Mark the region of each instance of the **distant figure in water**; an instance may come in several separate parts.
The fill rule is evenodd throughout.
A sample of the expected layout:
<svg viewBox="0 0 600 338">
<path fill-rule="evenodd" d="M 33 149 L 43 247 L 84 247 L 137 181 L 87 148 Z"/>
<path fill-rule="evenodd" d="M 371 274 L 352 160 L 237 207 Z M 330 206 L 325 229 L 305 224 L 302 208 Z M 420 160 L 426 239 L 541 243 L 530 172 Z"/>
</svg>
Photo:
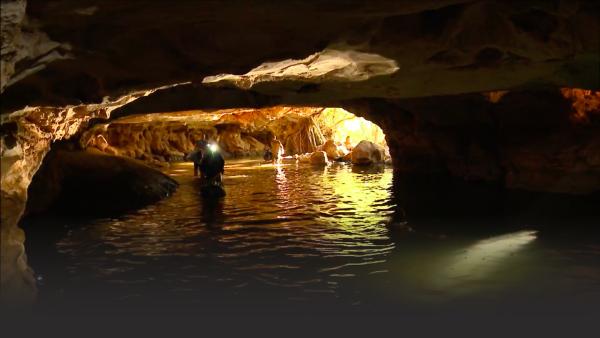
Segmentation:
<svg viewBox="0 0 600 338">
<path fill-rule="evenodd" d="M 207 141 L 205 140 L 199 140 L 201 141 L 197 141 L 195 148 L 187 157 L 189 161 L 190 159 L 194 164 L 194 176 L 198 176 L 198 175 L 200 171 L 200 166 L 203 155 L 203 151 L 205 150 L 207 145 Z"/>
<path fill-rule="evenodd" d="M 206 185 L 221 185 L 222 181 L 222 175 L 224 172 L 224 159 L 219 150 L 217 145 L 213 143 L 207 143 L 202 151 L 202 157 L 200 163 L 199 168 L 202 174 L 202 178 L 206 180 Z"/>
<path fill-rule="evenodd" d="M 282 144 L 277 138 L 277 136 L 273 136 L 273 140 L 271 141 L 272 157 L 273 164 L 277 164 L 281 163 L 281 159 L 284 153 L 283 145 Z"/>
<path fill-rule="evenodd" d="M 353 148 L 352 143 L 350 137 L 351 136 L 347 136 L 345 140 L 344 147 L 345 145 L 345 147 L 348 151 L 352 151 Z"/>
<path fill-rule="evenodd" d="M 266 161 L 272 161 L 273 157 L 273 155 L 269 146 L 265 146 L 265 150 L 264 152 L 263 159 Z"/>
</svg>

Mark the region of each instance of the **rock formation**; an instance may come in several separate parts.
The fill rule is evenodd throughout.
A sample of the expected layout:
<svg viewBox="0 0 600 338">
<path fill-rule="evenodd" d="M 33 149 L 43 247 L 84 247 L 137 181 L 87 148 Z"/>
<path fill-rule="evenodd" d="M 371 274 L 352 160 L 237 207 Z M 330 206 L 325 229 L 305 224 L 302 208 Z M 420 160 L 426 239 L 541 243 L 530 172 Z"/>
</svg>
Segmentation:
<svg viewBox="0 0 600 338">
<path fill-rule="evenodd" d="M 107 155 L 98 151 L 85 151 L 71 150 L 55 147 L 46 157 L 42 166 L 32 181 L 28 191 L 28 198 L 26 212 L 30 214 L 42 212 L 50 208 L 56 211 L 60 211 L 68 215 L 78 214 L 85 215 L 113 215 L 120 212 L 137 208 L 159 200 L 173 193 L 177 186 L 176 181 L 161 172 L 129 159 L 122 157 Z"/>
<path fill-rule="evenodd" d="M 297 155 L 295 157 L 298 162 L 303 163 L 309 163 L 313 165 L 321 166 L 328 165 L 329 163 L 328 156 L 326 152 L 324 151 L 315 151 L 315 152 Z"/>
<path fill-rule="evenodd" d="M 109 154 L 124 156 L 145 161 L 160 166 L 165 162 L 182 160 L 193 149 L 196 141 L 206 139 L 217 143 L 226 158 L 246 156 L 262 157 L 271 135 L 275 135 L 282 141 L 286 154 L 291 155 L 309 153 L 319 150 L 325 150 L 331 161 L 343 156 L 347 153 L 344 148 L 337 146 L 335 142 L 340 143 L 348 133 L 359 140 L 364 138 L 378 142 L 385 147 L 385 139 L 383 133 L 379 127 L 342 109 L 328 108 L 273 107 L 262 109 L 251 109 L 208 111 L 195 111 L 152 114 L 120 118 L 110 123 L 98 124 L 83 133 L 79 141 L 81 148 L 94 148 Z M 349 123 L 357 128 L 351 131 L 344 127 Z"/>
<path fill-rule="evenodd" d="M 2 117 L 1 156 L 1 232 L 1 248 L 0 275 L 1 279 L 0 298 L 21 300 L 33 297 L 35 288 L 32 274 L 27 266 L 23 243 L 24 237 L 22 230 L 16 226 L 24 211 L 27 199 L 27 190 L 34 175 L 42 163 L 43 158 L 50 149 L 52 142 L 70 138 L 84 130 L 93 118 L 108 118 L 113 110 L 142 96 L 147 95 L 152 91 L 141 91 L 120 97 L 112 101 L 108 100 L 102 104 L 69 106 L 63 108 L 47 107 L 27 108 Z"/>
<path fill-rule="evenodd" d="M 383 163 L 385 160 L 385 149 L 382 147 L 372 142 L 363 140 L 357 145 L 352 149 L 351 156 L 351 162 L 354 164 L 364 165 L 376 163 Z"/>
<path fill-rule="evenodd" d="M 68 58 L 43 63 L 45 68 L 17 81 L 12 79 L 36 64 L 36 54 L 24 53 L 14 72 L 2 80 L 5 85 L 3 111 L 13 111 L 27 105 L 47 105 L 60 106 L 79 102 L 98 103 L 107 95 L 115 95 L 134 88 L 155 88 L 166 84 L 201 81 L 206 77 L 221 74 L 250 74 L 221 77 L 214 84 L 246 88 L 245 83 L 253 83 L 251 91 L 277 96 L 290 103 L 333 101 L 360 97 L 401 98 L 449 95 L 545 85 L 593 89 L 598 87 L 599 6 L 594 0 L 556 1 L 434 0 L 414 2 L 404 1 L 335 2 L 328 4 L 295 1 L 283 3 L 256 1 L 224 5 L 217 2 L 171 1 L 133 2 L 89 0 L 84 5 L 72 0 L 48 1 L 38 0 L 2 0 L 3 14 L 11 7 L 20 9 L 3 21 L 7 32 L 24 32 L 27 22 L 33 22 L 51 41 L 70 46 Z M 28 49 L 20 42 L 31 38 L 14 39 L 2 37 L 3 51 Z"/>
<path fill-rule="evenodd" d="M 366 104 L 354 102 L 347 109 L 361 113 L 384 128 L 395 170 L 401 172 L 451 176 L 471 181 L 495 182 L 506 188 L 572 194 L 590 194 L 600 191 L 600 169 L 598 158 L 600 151 L 600 111 L 593 102 L 582 103 L 562 94 L 559 90 L 545 91 L 508 92 L 498 102 L 491 102 L 486 95 L 477 94 L 394 101 L 371 101 Z M 587 100 L 596 101 L 598 96 L 589 94 Z M 586 115 L 587 122 L 581 122 L 577 116 Z M 584 106 L 590 108 L 583 113 L 576 108 Z"/>
</svg>

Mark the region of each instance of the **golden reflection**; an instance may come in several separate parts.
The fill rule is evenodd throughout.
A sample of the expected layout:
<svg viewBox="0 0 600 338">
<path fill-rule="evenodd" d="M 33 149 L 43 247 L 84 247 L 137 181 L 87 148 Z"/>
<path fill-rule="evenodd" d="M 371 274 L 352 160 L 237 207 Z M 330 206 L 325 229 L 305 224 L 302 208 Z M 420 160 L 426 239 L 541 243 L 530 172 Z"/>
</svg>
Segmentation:
<svg viewBox="0 0 600 338">
<path fill-rule="evenodd" d="M 394 247 L 394 243 L 390 241 L 385 224 L 393 209 L 389 191 L 392 181 L 392 170 L 353 172 L 352 166 L 337 164 L 323 168 L 293 163 L 266 164 L 256 161 L 229 161 L 226 167 L 224 181 L 228 195 L 219 201 L 207 201 L 201 197 L 190 164 L 184 163 L 175 165 L 167 170 L 172 175 L 178 175 L 179 189 L 171 197 L 117 219 L 103 219 L 91 222 L 88 230 L 75 230 L 58 243 L 59 251 L 79 255 L 87 246 L 80 243 L 101 243 L 102 255 L 89 255 L 89 260 L 126 255 L 132 260 L 143 260 L 149 257 L 172 256 L 191 256 L 202 257 L 208 254 L 218 257 L 220 263 L 264 273 L 263 266 L 305 268 L 303 261 L 317 257 L 334 258 L 321 261 L 307 283 L 315 283 L 313 279 L 325 280 L 339 278 L 358 269 L 366 274 L 387 270 L 380 266 Z M 288 281 L 280 276 L 263 278 L 269 282 L 285 285 Z M 106 272 L 102 264 L 89 263 L 101 273 Z M 283 254 L 289 260 L 285 265 L 278 261 Z"/>
<path fill-rule="evenodd" d="M 283 165 L 280 163 L 278 164 L 274 164 L 276 171 L 275 179 L 276 185 L 278 202 L 278 206 L 282 206 L 284 208 L 290 202 L 289 195 L 289 188 L 287 185 L 287 181 L 285 173 L 283 169 Z"/>
<path fill-rule="evenodd" d="M 345 167 L 335 171 L 335 174 L 324 174 L 322 180 L 323 189 L 330 189 L 335 197 L 335 208 L 327 211 L 332 216 L 320 216 L 324 220 L 330 222 L 347 230 L 346 235 L 356 235 L 365 236 L 364 228 L 370 228 L 378 233 L 385 230 L 384 224 L 388 221 L 394 206 L 390 201 L 390 194 L 389 189 L 392 183 L 392 175 L 391 171 L 372 174 L 363 174 L 353 172 L 350 167 Z M 337 237 L 341 234 L 326 234 L 326 236 Z"/>
</svg>

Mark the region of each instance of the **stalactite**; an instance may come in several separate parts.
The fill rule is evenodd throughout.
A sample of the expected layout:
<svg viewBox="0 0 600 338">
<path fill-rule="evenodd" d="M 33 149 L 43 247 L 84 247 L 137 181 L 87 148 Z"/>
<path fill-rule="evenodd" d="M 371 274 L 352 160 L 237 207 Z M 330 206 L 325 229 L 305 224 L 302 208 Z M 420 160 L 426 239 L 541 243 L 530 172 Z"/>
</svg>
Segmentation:
<svg viewBox="0 0 600 338">
<path fill-rule="evenodd" d="M 323 144 L 326 140 L 319 126 L 314 118 L 311 116 L 299 120 L 298 125 L 294 132 L 285 138 L 285 145 L 286 153 L 291 154 L 299 154 L 311 152 L 314 152 L 319 145 Z"/>
</svg>

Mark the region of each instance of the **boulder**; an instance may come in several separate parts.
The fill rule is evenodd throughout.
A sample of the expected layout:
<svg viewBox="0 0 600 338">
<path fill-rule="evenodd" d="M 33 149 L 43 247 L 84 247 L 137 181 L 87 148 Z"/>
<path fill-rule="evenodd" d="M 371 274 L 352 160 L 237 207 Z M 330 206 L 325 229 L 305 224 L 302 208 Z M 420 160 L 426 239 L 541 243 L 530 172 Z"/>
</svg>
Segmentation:
<svg viewBox="0 0 600 338">
<path fill-rule="evenodd" d="M 335 143 L 332 139 L 329 139 L 322 145 L 318 148 L 318 150 L 322 150 L 326 153 L 329 160 L 335 160 L 346 155 L 347 152 L 345 148 L 337 145 Z"/>
<path fill-rule="evenodd" d="M 363 140 L 355 147 L 354 147 L 351 153 L 351 160 L 353 164 L 361 164 L 366 165 L 374 163 L 381 163 L 385 161 L 385 149 L 381 146 L 369 141 Z"/>
<path fill-rule="evenodd" d="M 303 154 L 294 156 L 298 162 L 303 163 L 309 163 L 315 165 L 325 165 L 329 164 L 328 156 L 327 156 L 326 152 L 322 151 L 315 151 L 317 152 Z"/>
<path fill-rule="evenodd" d="M 33 178 L 28 190 L 28 198 L 26 208 L 26 212 L 30 214 L 40 213 L 50 209 L 55 212 L 71 215 L 112 215 L 153 203 L 172 194 L 179 184 L 169 176 L 138 161 L 127 158 L 108 155 L 93 149 L 86 151 L 69 151 L 61 149 L 54 149 L 49 152 L 39 170 Z"/>
<path fill-rule="evenodd" d="M 324 151 L 316 151 L 311 154 L 309 160 L 311 164 L 316 165 L 325 165 L 329 164 L 328 157 L 327 153 Z"/>
</svg>

